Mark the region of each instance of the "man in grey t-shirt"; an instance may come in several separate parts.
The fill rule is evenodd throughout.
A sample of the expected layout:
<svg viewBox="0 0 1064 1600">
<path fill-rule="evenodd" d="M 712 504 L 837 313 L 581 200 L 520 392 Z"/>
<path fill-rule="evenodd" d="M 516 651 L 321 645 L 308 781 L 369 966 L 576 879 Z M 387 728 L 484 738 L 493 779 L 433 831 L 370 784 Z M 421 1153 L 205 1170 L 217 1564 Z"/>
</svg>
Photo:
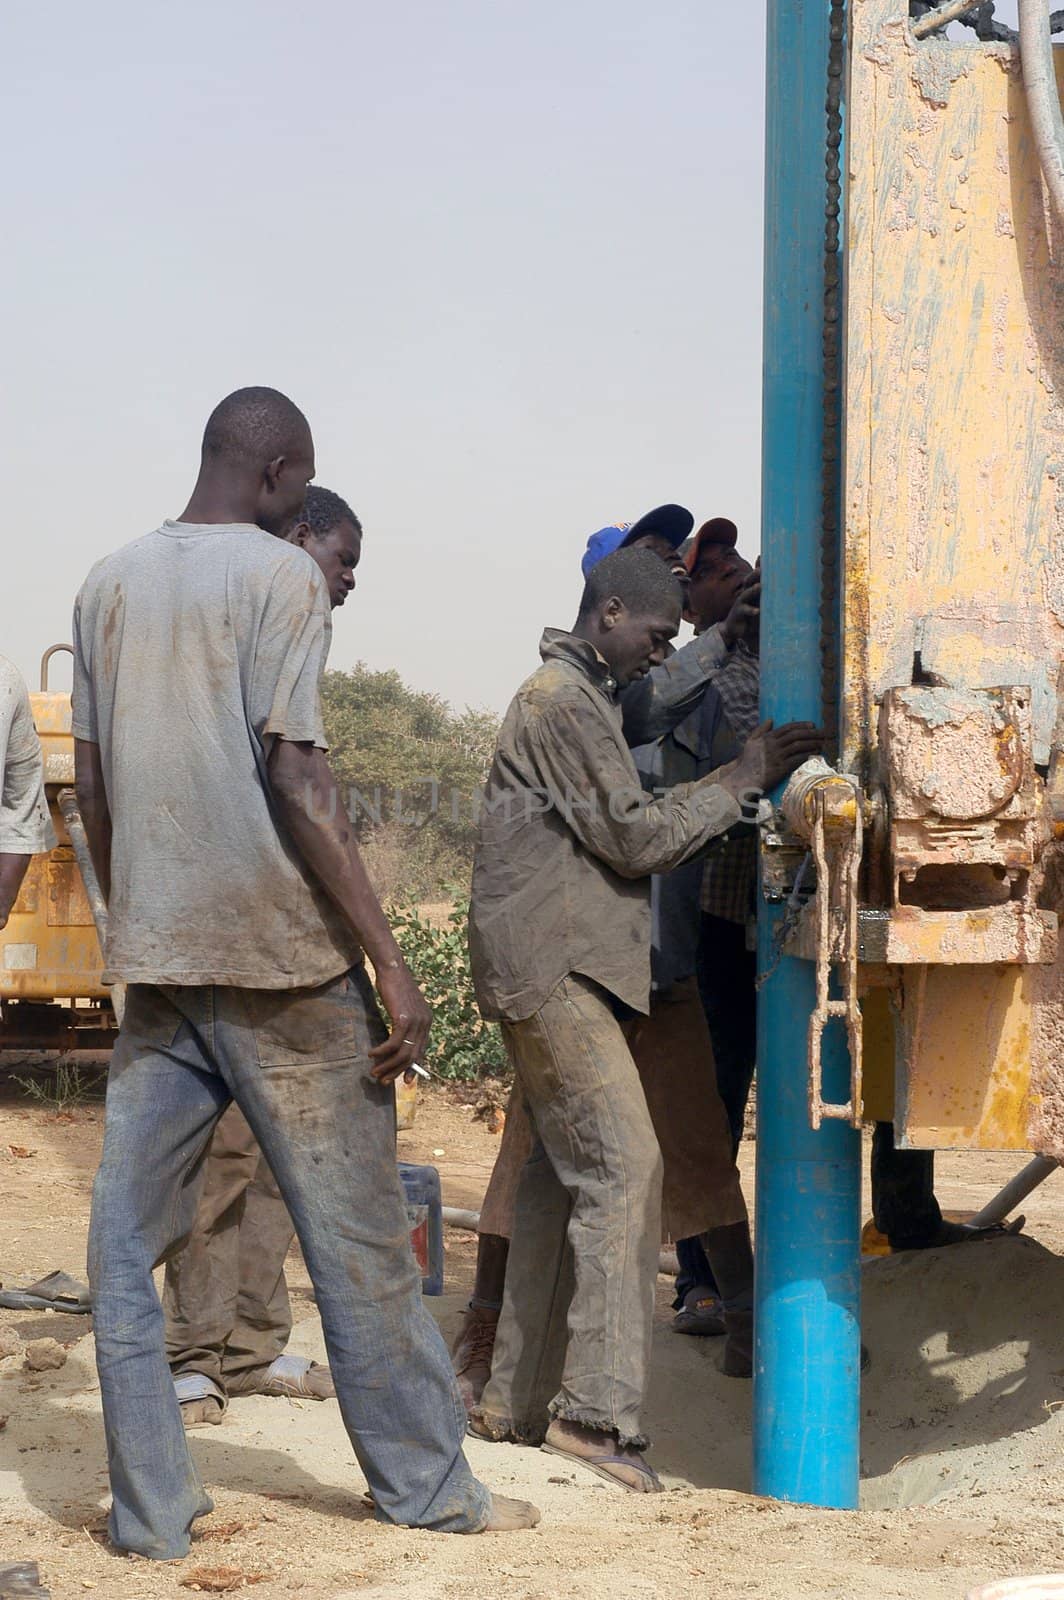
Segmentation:
<svg viewBox="0 0 1064 1600">
<path fill-rule="evenodd" d="M 230 394 L 208 419 L 198 480 L 184 515 L 96 564 L 75 602 L 74 728 L 78 795 L 109 916 L 105 973 L 128 985 L 126 1011 L 109 1078 L 104 1149 L 94 1191 L 88 1256 L 113 1501 L 109 1530 L 115 1546 L 164 1561 L 188 1554 L 192 1521 L 212 1509 L 188 1450 L 166 1357 L 153 1269 L 190 1232 L 205 1150 L 221 1112 L 235 1098 L 263 1149 L 296 1226 L 319 1306 L 340 1408 L 381 1520 L 457 1532 L 532 1526 L 539 1514 L 527 1504 L 494 1497 L 474 1478 L 462 1453 L 465 1417 L 442 1339 L 422 1303 L 394 1153 L 391 1084 L 423 1051 L 432 1016 L 404 962 L 368 880 L 326 756 L 318 687 L 330 634 L 328 587 L 313 560 L 282 537 L 299 512 L 314 465 L 313 442 L 304 415 L 278 391 L 256 388 Z M 368 954 L 392 1031 L 383 1024 L 363 962 Z"/>
<path fill-rule="evenodd" d="M 234 1102 L 222 1117 L 211 1140 L 195 1224 L 185 1245 L 167 1260 L 163 1297 L 168 1355 L 185 1428 L 221 1423 L 230 1397 L 255 1394 L 311 1399 L 336 1397 L 329 1367 L 287 1352 L 292 1316 L 284 1267 L 295 1229 L 269 1167 L 239 1106 Z M 360 521 L 346 502 L 326 488 L 310 485 L 299 520 L 287 537 L 309 553 L 325 577 L 332 608 L 342 606 L 355 586 L 355 571 L 361 558 L 363 533 Z"/>
</svg>

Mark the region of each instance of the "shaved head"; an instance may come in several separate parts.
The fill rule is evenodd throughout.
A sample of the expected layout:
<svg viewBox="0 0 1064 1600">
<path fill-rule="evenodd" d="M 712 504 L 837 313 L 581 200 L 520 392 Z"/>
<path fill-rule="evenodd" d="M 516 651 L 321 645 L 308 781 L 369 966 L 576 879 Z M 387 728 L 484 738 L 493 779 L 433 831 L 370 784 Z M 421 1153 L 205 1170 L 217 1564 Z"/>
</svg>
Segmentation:
<svg viewBox="0 0 1064 1600">
<path fill-rule="evenodd" d="M 663 662 L 680 623 L 683 589 L 664 560 L 648 548 L 623 548 L 599 562 L 589 572 L 573 633 L 592 644 L 611 669 L 616 682 L 621 688 Z"/>
<path fill-rule="evenodd" d="M 594 565 L 587 577 L 579 611 L 580 618 L 586 618 L 612 597 L 619 599 L 629 611 L 641 615 L 676 612 L 677 622 L 683 597 L 681 585 L 661 557 L 649 549 L 628 546 L 619 550 Z"/>
<path fill-rule="evenodd" d="M 220 402 L 210 415 L 203 436 L 199 477 L 182 520 L 203 523 L 247 523 L 284 538 L 302 510 L 307 487 L 315 472 L 313 437 L 306 417 L 292 401 L 274 388 L 260 386 L 237 389 Z"/>
<path fill-rule="evenodd" d="M 310 429 L 306 417 L 287 396 L 270 387 L 252 386 L 235 390 L 217 405 L 207 421 L 202 444 L 204 460 L 238 463 L 248 466 L 260 466 L 275 459 L 307 452 L 310 446 Z"/>
</svg>

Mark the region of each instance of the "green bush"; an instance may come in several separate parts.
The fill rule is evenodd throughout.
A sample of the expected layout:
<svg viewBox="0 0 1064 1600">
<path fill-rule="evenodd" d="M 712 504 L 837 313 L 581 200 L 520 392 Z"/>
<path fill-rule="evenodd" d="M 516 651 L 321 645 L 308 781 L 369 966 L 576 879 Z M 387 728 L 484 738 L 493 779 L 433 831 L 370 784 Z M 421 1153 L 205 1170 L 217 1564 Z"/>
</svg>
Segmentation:
<svg viewBox="0 0 1064 1600">
<path fill-rule="evenodd" d="M 434 1022 L 426 1064 L 441 1078 L 456 1080 L 501 1075 L 510 1070 L 498 1027 L 482 1020 L 475 1000 L 470 965 L 467 925 L 468 899 L 446 886 L 455 901 L 443 926 L 432 924 L 415 906 L 391 907 L 390 919 L 399 946 L 434 1012 Z"/>
<path fill-rule="evenodd" d="M 378 895 L 386 906 L 399 944 L 436 1014 L 426 1065 L 443 1078 L 468 1080 L 509 1070 L 498 1028 L 481 1020 L 474 997 L 467 939 L 468 887 L 476 830 L 473 798 L 485 782 L 500 721 L 493 712 L 471 708 L 458 712 L 437 695 L 409 688 L 395 671 L 373 671 L 361 662 L 352 671 L 328 671 L 322 685 L 323 710 L 333 770 L 348 796 L 360 850 Z M 417 907 L 444 901 L 450 909 L 442 926 Z"/>
<path fill-rule="evenodd" d="M 407 686 L 395 671 L 373 671 L 361 662 L 353 670 L 326 672 L 322 686 L 323 711 L 332 767 L 348 799 L 357 837 L 380 898 L 400 904 L 439 899 L 441 883 L 469 873 L 476 831 L 473 797 L 485 782 L 500 721 L 495 713 L 481 709 L 456 710 L 439 696 Z"/>
</svg>

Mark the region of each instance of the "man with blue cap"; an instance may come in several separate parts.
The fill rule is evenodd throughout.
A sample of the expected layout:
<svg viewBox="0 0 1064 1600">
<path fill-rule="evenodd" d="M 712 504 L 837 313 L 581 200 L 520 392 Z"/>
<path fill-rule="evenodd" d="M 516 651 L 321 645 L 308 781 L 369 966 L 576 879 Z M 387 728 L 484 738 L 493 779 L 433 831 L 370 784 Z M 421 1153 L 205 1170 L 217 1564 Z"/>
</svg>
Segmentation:
<svg viewBox="0 0 1064 1600">
<path fill-rule="evenodd" d="M 580 566 L 585 579 L 597 563 L 620 548 L 649 548 L 671 563 L 674 556 L 677 568 L 686 573 L 678 551 L 693 530 L 694 518 L 685 507 L 667 503 L 647 513 L 635 522 L 623 522 L 607 525 L 590 536 Z"/>
</svg>

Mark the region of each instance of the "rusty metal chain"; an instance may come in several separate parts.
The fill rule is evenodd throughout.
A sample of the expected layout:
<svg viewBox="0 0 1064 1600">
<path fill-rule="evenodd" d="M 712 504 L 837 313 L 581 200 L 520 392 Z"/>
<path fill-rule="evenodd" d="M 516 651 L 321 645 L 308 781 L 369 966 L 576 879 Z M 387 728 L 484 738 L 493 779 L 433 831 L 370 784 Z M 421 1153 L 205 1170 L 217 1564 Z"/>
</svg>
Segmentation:
<svg viewBox="0 0 1064 1600">
<path fill-rule="evenodd" d="M 842 113 L 846 38 L 846 0 L 831 0 L 826 106 L 823 362 L 823 440 L 822 451 L 820 641 L 821 669 L 821 723 L 826 732 L 825 754 L 830 762 L 837 758 L 839 738 L 840 683 L 839 662 L 841 533 L 840 526 L 840 483 L 842 422 L 841 333 L 842 327 L 841 180 Z"/>
<path fill-rule="evenodd" d="M 863 840 L 863 815 L 860 801 L 855 805 L 853 830 L 841 839 L 827 837 L 824 791 L 817 791 L 812 798 L 815 809 L 811 842 L 816 875 L 816 999 L 809 1023 L 807 1050 L 809 1116 L 812 1129 L 817 1130 L 825 1119 L 844 1120 L 859 1128 L 863 1117 L 862 1062 L 862 1015 L 858 994 L 859 918 L 859 882 Z M 822 1042 L 825 1029 L 832 1019 L 842 1023 L 846 1030 L 850 1067 L 850 1092 L 846 1102 L 824 1100 Z M 832 970 L 838 965 L 842 997 L 831 998 Z"/>
</svg>

